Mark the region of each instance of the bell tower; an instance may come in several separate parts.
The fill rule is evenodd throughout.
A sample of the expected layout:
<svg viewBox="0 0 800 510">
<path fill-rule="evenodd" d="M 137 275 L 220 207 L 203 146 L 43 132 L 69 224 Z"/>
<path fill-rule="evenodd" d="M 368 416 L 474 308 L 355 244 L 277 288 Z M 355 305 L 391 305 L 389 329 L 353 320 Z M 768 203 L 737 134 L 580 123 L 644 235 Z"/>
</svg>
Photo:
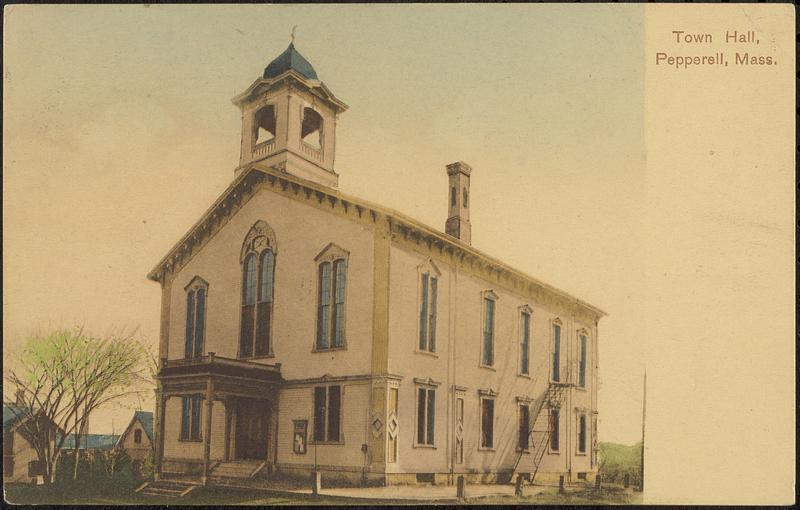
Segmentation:
<svg viewBox="0 0 800 510">
<path fill-rule="evenodd" d="M 334 172 L 335 133 L 338 114 L 347 110 L 347 105 L 335 97 L 318 77 L 312 66 L 295 48 L 293 41 L 287 49 L 271 62 L 265 69 L 263 74 L 244 92 L 231 100 L 242 110 L 242 131 L 240 161 L 237 174 L 248 165 L 255 164 L 276 168 L 301 178 L 331 187 L 338 186 L 338 174 Z"/>
</svg>

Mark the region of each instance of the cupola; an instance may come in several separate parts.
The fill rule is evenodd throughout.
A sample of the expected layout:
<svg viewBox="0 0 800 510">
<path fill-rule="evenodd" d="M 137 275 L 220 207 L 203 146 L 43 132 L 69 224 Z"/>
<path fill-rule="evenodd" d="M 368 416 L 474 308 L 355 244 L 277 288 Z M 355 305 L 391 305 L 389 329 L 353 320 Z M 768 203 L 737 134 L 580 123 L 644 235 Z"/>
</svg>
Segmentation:
<svg viewBox="0 0 800 510">
<path fill-rule="evenodd" d="M 339 175 L 334 171 L 335 133 L 338 114 L 347 110 L 347 105 L 335 97 L 318 76 L 310 62 L 300 54 L 292 41 L 288 48 L 266 66 L 262 75 L 244 92 L 231 100 L 242 110 L 242 130 L 240 162 L 237 172 L 252 164 L 268 166 L 329 187 L 337 187 Z"/>
</svg>

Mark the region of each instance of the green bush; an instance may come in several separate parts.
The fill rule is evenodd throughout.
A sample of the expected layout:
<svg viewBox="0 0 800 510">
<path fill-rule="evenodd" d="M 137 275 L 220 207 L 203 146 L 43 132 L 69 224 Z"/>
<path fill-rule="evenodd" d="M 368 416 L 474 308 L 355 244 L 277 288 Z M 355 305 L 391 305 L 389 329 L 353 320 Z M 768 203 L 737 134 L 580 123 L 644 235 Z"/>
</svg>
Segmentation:
<svg viewBox="0 0 800 510">
<path fill-rule="evenodd" d="M 600 471 L 603 481 L 612 483 L 623 484 L 626 473 L 629 477 L 629 481 L 630 485 L 636 487 L 639 483 L 641 472 L 641 463 L 642 443 L 640 442 L 633 445 L 625 445 L 601 442 L 599 445 L 600 451 Z"/>
<path fill-rule="evenodd" d="M 66 452 L 60 456 L 56 474 L 56 483 L 60 489 L 67 493 L 78 493 L 82 492 L 115 494 L 135 489 L 140 483 L 135 476 L 133 464 L 130 458 L 125 452 L 117 450 L 105 450 L 92 452 L 81 451 L 79 456 L 78 473 L 77 481 L 73 479 L 74 461 L 75 457 L 73 452 Z"/>
</svg>

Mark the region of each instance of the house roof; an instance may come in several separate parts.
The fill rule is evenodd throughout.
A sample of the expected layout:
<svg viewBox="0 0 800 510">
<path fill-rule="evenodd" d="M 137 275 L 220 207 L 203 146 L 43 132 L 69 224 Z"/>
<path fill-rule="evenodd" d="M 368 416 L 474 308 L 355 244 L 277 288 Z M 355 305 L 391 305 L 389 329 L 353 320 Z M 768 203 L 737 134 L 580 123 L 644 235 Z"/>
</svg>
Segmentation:
<svg viewBox="0 0 800 510">
<path fill-rule="evenodd" d="M 421 222 L 396 211 L 344 194 L 337 190 L 258 164 L 252 164 L 242 170 L 229 186 L 150 272 L 147 277 L 154 281 L 161 281 L 166 273 L 178 271 L 196 252 L 196 247 L 202 247 L 225 222 L 228 217 L 237 212 L 245 195 L 250 192 L 259 181 L 269 181 L 274 187 L 277 181 L 284 190 L 291 188 L 295 196 L 315 197 L 320 203 L 329 202 L 333 208 L 335 203 L 346 209 L 350 207 L 358 209 L 360 218 L 362 210 L 368 212 L 374 221 L 382 219 L 388 222 L 391 228 L 422 241 L 429 245 L 433 244 L 457 258 L 470 260 L 484 267 L 498 278 L 515 280 L 530 291 L 535 290 L 563 302 L 570 303 L 598 319 L 606 315 L 604 311 L 557 288 L 522 272 L 480 251 L 456 238 L 428 226 Z"/>
<path fill-rule="evenodd" d="M 317 75 L 313 67 L 295 48 L 293 43 L 290 43 L 286 50 L 268 64 L 264 71 L 263 76 L 264 79 L 274 78 L 290 70 L 294 70 L 306 78 L 314 80 L 318 79 Z"/>
<path fill-rule="evenodd" d="M 12 426 L 28 414 L 28 409 L 24 407 L 11 405 L 3 404 L 3 426 L 4 430 L 8 427 Z"/>
<path fill-rule="evenodd" d="M 117 437 L 116 442 L 116 446 L 120 445 L 124 437 L 127 435 L 134 423 L 140 422 L 149 440 L 152 442 L 154 441 L 153 426 L 153 413 L 148 411 L 135 411 L 134 415 L 122 434 Z"/>
<path fill-rule="evenodd" d="M 141 424 L 146 434 L 152 442 L 154 438 L 153 433 L 153 413 L 148 411 L 135 411 L 133 420 L 138 420 Z"/>
<path fill-rule="evenodd" d="M 98 434 L 86 434 L 81 436 L 79 443 L 79 449 L 110 449 L 114 447 L 119 437 L 118 435 Z M 62 448 L 67 449 L 74 449 L 75 443 L 75 434 L 69 434 L 65 439 Z"/>
</svg>

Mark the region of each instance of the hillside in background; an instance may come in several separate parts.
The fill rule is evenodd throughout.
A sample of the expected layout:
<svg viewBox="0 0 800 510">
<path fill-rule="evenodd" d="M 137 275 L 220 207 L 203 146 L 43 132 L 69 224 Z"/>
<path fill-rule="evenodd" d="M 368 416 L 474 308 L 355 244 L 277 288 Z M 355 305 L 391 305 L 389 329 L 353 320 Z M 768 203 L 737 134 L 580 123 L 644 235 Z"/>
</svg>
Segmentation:
<svg viewBox="0 0 800 510">
<path fill-rule="evenodd" d="M 614 443 L 600 442 L 599 447 L 600 471 L 604 481 L 615 483 L 623 483 L 625 474 L 630 474 L 630 481 L 631 485 L 638 485 L 640 474 L 640 465 L 642 449 L 642 443 L 639 442 L 633 445 L 625 445 Z"/>
</svg>

